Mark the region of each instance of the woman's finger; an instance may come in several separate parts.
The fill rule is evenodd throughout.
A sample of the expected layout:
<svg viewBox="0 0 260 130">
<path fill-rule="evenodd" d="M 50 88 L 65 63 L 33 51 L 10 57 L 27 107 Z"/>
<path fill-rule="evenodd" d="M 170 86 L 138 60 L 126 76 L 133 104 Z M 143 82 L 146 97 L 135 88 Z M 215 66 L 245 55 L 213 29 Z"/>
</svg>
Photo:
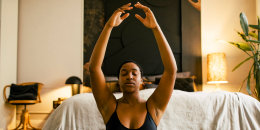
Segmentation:
<svg viewBox="0 0 260 130">
<path fill-rule="evenodd" d="M 137 9 L 138 8 L 143 9 L 145 12 L 150 11 L 149 7 L 145 6 L 138 2 L 134 5 Z"/>
<path fill-rule="evenodd" d="M 118 9 L 125 10 L 130 10 L 134 8 L 129 6 L 132 4 L 130 3 L 129 3 L 127 4 L 122 6 Z"/>
<path fill-rule="evenodd" d="M 132 4 L 130 3 L 128 3 L 124 5 L 121 7 L 127 6 L 128 7 Z"/>
<path fill-rule="evenodd" d="M 120 9 L 117 9 L 114 13 L 113 15 L 120 15 L 124 13 L 125 13 L 125 11 Z"/>
<path fill-rule="evenodd" d="M 123 9 L 119 8 L 116 10 L 115 11 L 116 13 L 120 12 L 121 13 L 125 13 L 125 11 Z"/>
<path fill-rule="evenodd" d="M 127 18 L 127 17 L 131 14 L 127 13 L 125 14 L 120 18 L 123 20 Z"/>
<path fill-rule="evenodd" d="M 136 14 L 135 13 L 135 17 L 140 21 L 141 21 L 143 24 L 144 20 L 140 15 Z"/>
<path fill-rule="evenodd" d="M 130 10 L 134 8 L 132 7 L 121 7 L 118 9 L 125 10 Z"/>
</svg>

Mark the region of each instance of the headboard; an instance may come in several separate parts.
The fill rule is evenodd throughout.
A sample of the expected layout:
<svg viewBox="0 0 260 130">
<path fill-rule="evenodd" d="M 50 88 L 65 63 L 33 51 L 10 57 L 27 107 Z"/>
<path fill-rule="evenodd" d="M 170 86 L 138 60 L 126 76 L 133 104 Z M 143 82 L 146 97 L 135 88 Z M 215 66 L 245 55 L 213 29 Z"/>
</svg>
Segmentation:
<svg viewBox="0 0 260 130">
<path fill-rule="evenodd" d="M 196 83 L 201 83 L 201 53 L 200 30 L 200 12 L 193 8 L 188 2 L 188 0 L 165 0 L 161 1 L 155 0 L 98 0 L 93 1 L 85 0 L 84 24 L 85 22 L 84 31 L 84 64 L 88 62 L 97 39 L 105 23 L 110 17 L 114 11 L 122 5 L 131 2 L 132 5 L 138 1 L 147 6 L 152 10 L 173 51 L 177 64 L 179 72 L 188 71 L 197 77 Z M 114 28 L 111 34 L 102 68 L 103 71 L 106 76 L 115 76 L 120 63 L 126 60 L 131 59 L 137 61 L 144 69 L 144 75 L 157 75 L 163 73 L 163 66 L 157 46 L 156 42 L 151 30 L 144 27 L 134 16 L 135 12 L 142 15 L 140 16 L 144 16 L 143 12 L 137 9 L 135 9 L 130 12 L 130 17 L 125 20 L 119 27 Z"/>
</svg>

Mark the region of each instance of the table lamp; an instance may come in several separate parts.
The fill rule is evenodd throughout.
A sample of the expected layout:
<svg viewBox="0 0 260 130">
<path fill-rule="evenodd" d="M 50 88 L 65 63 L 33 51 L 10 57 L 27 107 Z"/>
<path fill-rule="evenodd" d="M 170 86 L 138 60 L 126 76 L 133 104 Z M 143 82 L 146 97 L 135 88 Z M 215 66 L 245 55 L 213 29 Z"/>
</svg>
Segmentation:
<svg viewBox="0 0 260 130">
<path fill-rule="evenodd" d="M 218 87 L 220 83 L 228 83 L 227 78 L 227 72 L 226 57 L 224 53 L 212 53 L 207 55 L 207 80 L 209 84 L 216 84 L 217 86 Z"/>
<path fill-rule="evenodd" d="M 81 86 L 82 82 L 81 79 L 75 76 L 73 76 L 69 77 L 66 81 L 65 84 L 70 84 L 71 86 L 72 92 L 72 96 L 73 96 L 80 93 L 81 91 Z"/>
</svg>

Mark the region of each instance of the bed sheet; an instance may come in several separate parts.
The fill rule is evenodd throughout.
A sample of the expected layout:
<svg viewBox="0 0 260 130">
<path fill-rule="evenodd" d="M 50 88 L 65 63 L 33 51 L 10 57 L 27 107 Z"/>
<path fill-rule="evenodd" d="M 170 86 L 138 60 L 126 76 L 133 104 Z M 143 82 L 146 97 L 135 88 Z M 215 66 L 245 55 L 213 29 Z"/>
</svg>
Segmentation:
<svg viewBox="0 0 260 130">
<path fill-rule="evenodd" d="M 158 130 L 221 130 L 226 129 L 230 130 L 247 129 L 260 129 L 260 103 L 255 99 L 247 95 L 237 92 L 227 92 L 223 91 L 211 92 L 186 92 L 178 90 L 174 90 L 166 110 L 158 126 Z M 47 120 L 44 126 L 43 130 L 105 130 L 105 126 L 101 115 L 98 110 L 97 106 L 92 93 L 82 93 L 74 96 L 64 101 L 50 116 Z M 146 89 L 140 91 L 141 98 L 148 99 L 154 90 L 155 89 Z M 120 98 L 122 95 L 122 93 L 115 93 L 116 98 Z"/>
</svg>

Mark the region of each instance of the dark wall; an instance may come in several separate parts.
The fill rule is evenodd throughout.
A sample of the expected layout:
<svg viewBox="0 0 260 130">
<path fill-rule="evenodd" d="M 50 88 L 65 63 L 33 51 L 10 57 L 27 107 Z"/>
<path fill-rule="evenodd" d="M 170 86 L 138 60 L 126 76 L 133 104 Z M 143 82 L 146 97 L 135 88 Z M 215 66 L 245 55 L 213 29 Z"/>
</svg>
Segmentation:
<svg viewBox="0 0 260 130">
<path fill-rule="evenodd" d="M 200 81 L 201 79 L 201 57 L 200 50 L 201 46 L 200 39 L 200 12 L 196 10 L 185 0 L 166 0 L 162 1 L 154 0 L 138 0 L 143 4 L 151 8 L 155 16 L 171 47 L 177 62 L 178 67 L 178 71 L 190 71 L 192 74 L 197 76 Z M 161 74 L 163 71 L 163 67 L 162 63 L 155 39 L 150 29 L 145 28 L 134 16 L 134 12 L 144 16 L 143 11 L 135 9 L 130 12 L 132 14 L 118 27 L 113 29 L 108 46 L 102 69 L 106 75 L 116 75 L 117 69 L 121 62 L 128 59 L 132 59 L 138 62 L 144 69 L 144 75 L 152 75 Z M 95 1 L 85 0 L 85 16 L 84 20 L 85 24 L 84 33 L 84 63 L 88 62 L 89 59 L 96 41 L 104 25 L 105 21 L 109 19 L 114 10 L 120 7 L 120 6 L 129 2 L 135 3 L 138 1 L 136 0 L 94 0 Z"/>
<path fill-rule="evenodd" d="M 201 20 L 200 11 L 196 10 L 188 1 L 189 0 L 181 0 L 182 16 L 182 71 L 187 71 L 191 72 L 191 74 L 196 76 L 196 83 L 201 84 L 202 84 L 202 66 L 201 47 Z"/>
<path fill-rule="evenodd" d="M 157 44 L 151 29 L 147 28 L 138 20 L 134 16 L 134 14 L 139 14 L 145 18 L 144 12 L 140 9 L 134 8 L 133 10 L 129 11 L 130 15 L 121 25 L 113 29 L 108 45 L 105 58 L 103 64 L 103 71 L 105 74 L 110 76 L 117 75 L 118 68 L 121 63 L 128 59 L 134 60 L 140 64 L 144 69 L 144 75 L 157 75 L 163 73 L 163 66 Z M 179 70 L 181 71 L 181 65 L 180 59 L 181 59 L 180 55 L 177 56 L 181 51 L 181 15 L 180 0 L 163 0 L 165 1 L 149 0 L 105 0 L 105 20 L 107 21 L 116 9 L 117 9 L 123 5 L 131 2 L 133 6 L 137 1 L 138 1 L 144 5 L 149 7 L 153 12 L 173 51 L 176 55 Z M 171 13 L 171 15 L 168 14 Z"/>
</svg>

